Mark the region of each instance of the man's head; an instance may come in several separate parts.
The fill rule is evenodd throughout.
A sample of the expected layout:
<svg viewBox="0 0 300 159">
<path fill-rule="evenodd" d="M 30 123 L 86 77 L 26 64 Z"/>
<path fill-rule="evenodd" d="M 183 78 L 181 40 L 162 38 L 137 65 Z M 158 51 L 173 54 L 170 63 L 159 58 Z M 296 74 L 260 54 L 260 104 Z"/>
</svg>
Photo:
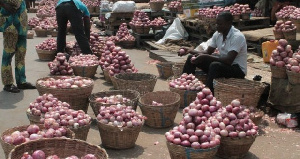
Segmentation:
<svg viewBox="0 0 300 159">
<path fill-rule="evenodd" d="M 231 13 L 229 12 L 221 12 L 217 17 L 216 23 L 217 25 L 217 31 L 221 33 L 227 33 L 230 29 L 232 25 L 233 17 Z"/>
</svg>

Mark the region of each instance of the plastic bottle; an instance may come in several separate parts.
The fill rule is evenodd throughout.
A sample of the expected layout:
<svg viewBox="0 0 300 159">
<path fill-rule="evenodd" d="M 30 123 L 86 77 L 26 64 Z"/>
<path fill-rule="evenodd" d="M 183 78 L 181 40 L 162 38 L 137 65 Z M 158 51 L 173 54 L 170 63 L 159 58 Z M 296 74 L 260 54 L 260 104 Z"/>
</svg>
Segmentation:
<svg viewBox="0 0 300 159">
<path fill-rule="evenodd" d="M 268 41 L 262 43 L 262 48 L 263 60 L 265 63 L 269 63 L 271 56 L 272 51 L 279 45 L 278 42 L 278 40 L 272 40 Z"/>
</svg>

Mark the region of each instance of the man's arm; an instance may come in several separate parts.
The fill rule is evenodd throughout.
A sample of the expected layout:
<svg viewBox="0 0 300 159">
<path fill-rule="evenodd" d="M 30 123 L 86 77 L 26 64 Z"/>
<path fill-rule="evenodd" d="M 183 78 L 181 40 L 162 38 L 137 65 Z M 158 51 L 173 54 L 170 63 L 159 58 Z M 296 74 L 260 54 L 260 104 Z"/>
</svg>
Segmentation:
<svg viewBox="0 0 300 159">
<path fill-rule="evenodd" d="M 193 49 L 189 48 L 181 48 L 185 50 L 185 53 L 184 54 L 180 54 L 178 51 L 178 55 L 180 56 L 183 56 L 188 54 L 195 55 L 207 54 L 211 55 L 215 50 L 215 48 L 209 46 L 207 49 L 208 50 L 201 51 L 197 51 L 192 48 Z"/>
</svg>

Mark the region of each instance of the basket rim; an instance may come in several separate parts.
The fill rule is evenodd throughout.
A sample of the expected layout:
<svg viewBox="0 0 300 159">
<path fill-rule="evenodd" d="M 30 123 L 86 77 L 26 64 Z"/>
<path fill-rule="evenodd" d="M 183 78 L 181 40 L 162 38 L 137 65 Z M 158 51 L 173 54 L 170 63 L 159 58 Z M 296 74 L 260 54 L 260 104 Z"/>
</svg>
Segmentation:
<svg viewBox="0 0 300 159">
<path fill-rule="evenodd" d="M 87 68 L 98 67 L 100 65 L 98 64 L 99 65 L 90 66 L 86 66 L 72 65 L 70 64 L 71 67 L 74 68 L 72 67 L 77 68 Z"/>
<path fill-rule="evenodd" d="M 187 147 L 179 145 L 174 144 L 168 141 L 165 142 L 168 144 L 174 146 L 181 147 L 181 148 L 193 150 L 193 152 L 206 152 L 214 150 L 219 148 L 221 146 L 219 145 L 218 145 L 212 148 L 206 149 L 195 149 L 191 147 Z"/>
<path fill-rule="evenodd" d="M 61 138 L 49 138 L 45 139 L 41 139 L 27 142 L 28 143 L 23 143 L 19 145 L 17 145 L 14 149 L 13 148 L 9 154 L 8 158 L 11 159 L 12 152 L 13 154 L 17 148 L 26 144 L 29 143 L 38 142 L 36 143 L 43 142 L 53 140 L 60 140 L 60 142 L 69 140 L 70 141 L 75 141 L 80 143 L 81 144 L 87 144 L 88 146 L 95 147 L 100 150 L 102 150 L 102 151 L 105 155 L 107 159 L 108 157 L 108 155 L 105 149 L 100 147 L 101 146 L 91 144 L 85 141 L 77 139 Z"/>
<path fill-rule="evenodd" d="M 143 127 L 143 126 L 145 122 L 144 118 L 142 121 L 142 124 L 140 126 L 128 127 L 122 127 L 120 128 L 116 126 L 105 124 L 101 123 L 98 119 L 96 119 L 98 127 L 99 126 L 107 126 L 111 128 L 119 129 L 121 131 L 120 129 L 122 129 L 122 131 L 126 130 L 124 131 L 129 130 L 136 129 L 142 127 Z"/>
<path fill-rule="evenodd" d="M 91 80 L 92 82 L 91 84 L 86 86 L 86 87 L 70 88 L 52 88 L 43 86 L 39 84 L 38 85 L 38 81 L 43 80 L 49 78 L 60 78 L 64 76 L 46 76 L 48 77 L 39 78 L 36 82 L 36 86 L 41 88 L 45 88 L 51 90 L 77 90 L 93 87 L 94 85 L 94 80 L 90 78 L 86 77 L 84 77 L 78 76 L 82 78 Z M 77 77 L 75 76 L 66 76 L 69 77 Z"/>
<path fill-rule="evenodd" d="M 157 91 L 153 92 L 149 92 L 140 97 L 138 101 L 140 107 L 151 107 L 160 108 L 165 107 L 172 106 L 177 103 L 180 102 L 180 95 L 178 93 L 169 91 Z M 146 98 L 146 95 L 153 94 L 158 93 L 156 92 L 161 92 L 168 93 L 176 95 L 177 99 L 176 101 L 168 104 L 164 104 L 161 106 L 155 106 L 147 104 L 141 102 L 142 98 Z"/>
<path fill-rule="evenodd" d="M 147 73 L 125 73 L 121 74 L 118 74 L 114 75 L 114 78 L 121 81 L 131 81 L 140 82 L 153 80 L 157 80 L 158 77 L 155 75 Z M 121 76 L 125 76 L 130 74 L 141 75 L 145 74 L 143 75 L 149 75 L 151 77 L 155 77 L 152 79 L 138 80 L 139 81 L 135 80 L 129 80 L 125 79 L 127 80 L 120 78 L 117 77 Z"/>
<path fill-rule="evenodd" d="M 263 89 L 264 88 L 262 83 L 253 81 L 251 80 L 246 79 L 230 78 L 218 78 L 213 80 L 217 81 L 216 82 L 216 85 L 218 85 L 218 83 L 219 83 L 226 86 L 233 87 L 236 89 L 241 90 L 247 90 L 250 88 L 241 88 L 235 85 L 230 84 L 222 82 L 225 80 L 233 80 L 231 79 L 236 80 L 241 80 L 239 81 L 245 80 L 243 81 L 247 80 L 245 81 L 257 84 L 256 85 L 251 87 Z"/>
<path fill-rule="evenodd" d="M 170 91 L 172 89 L 180 91 L 184 91 L 185 93 L 185 91 L 190 92 L 200 92 L 202 90 L 183 90 L 178 88 L 174 88 L 169 86 Z"/>
<path fill-rule="evenodd" d="M 70 130 L 74 129 L 77 130 L 83 128 L 87 128 L 91 126 L 92 120 L 92 118 L 89 123 L 87 125 L 79 126 L 77 127 L 79 128 L 73 128 L 75 127 L 68 125 L 69 126 L 64 126 L 66 127 L 70 129 Z"/>
<path fill-rule="evenodd" d="M 247 139 L 254 139 L 259 135 L 250 135 L 252 136 L 241 137 L 243 138 L 239 137 L 221 137 L 221 141 L 222 139 L 222 138 L 227 140 L 231 140 L 229 139 L 234 140 Z"/>
<path fill-rule="evenodd" d="M 138 99 L 140 97 L 140 93 L 138 91 L 132 90 L 112 90 L 108 91 L 103 91 L 95 93 L 92 93 L 89 97 L 89 102 L 92 103 L 97 103 L 99 102 L 95 102 L 97 101 L 93 100 L 93 98 L 100 97 L 102 96 L 97 96 L 103 93 L 112 93 L 125 92 L 129 92 L 133 94 L 135 94 L 138 96 L 135 98 L 131 99 L 131 101 L 135 99 Z M 113 104 L 102 104 L 104 105 L 115 105 Z M 128 103 L 126 102 L 120 102 L 123 103 Z M 100 104 L 101 104 L 103 103 L 99 103 Z"/>
</svg>

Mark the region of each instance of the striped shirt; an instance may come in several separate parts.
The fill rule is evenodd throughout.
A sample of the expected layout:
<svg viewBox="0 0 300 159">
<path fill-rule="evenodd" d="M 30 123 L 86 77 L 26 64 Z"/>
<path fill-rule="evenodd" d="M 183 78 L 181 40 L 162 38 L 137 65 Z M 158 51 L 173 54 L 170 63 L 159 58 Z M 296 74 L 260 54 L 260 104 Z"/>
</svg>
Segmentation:
<svg viewBox="0 0 300 159">
<path fill-rule="evenodd" d="M 57 6 L 64 2 L 66 2 L 73 1 L 78 9 L 84 14 L 84 15 L 89 17 L 90 15 L 90 14 L 85 4 L 84 4 L 79 0 L 60 0 L 57 2 Z"/>
</svg>

